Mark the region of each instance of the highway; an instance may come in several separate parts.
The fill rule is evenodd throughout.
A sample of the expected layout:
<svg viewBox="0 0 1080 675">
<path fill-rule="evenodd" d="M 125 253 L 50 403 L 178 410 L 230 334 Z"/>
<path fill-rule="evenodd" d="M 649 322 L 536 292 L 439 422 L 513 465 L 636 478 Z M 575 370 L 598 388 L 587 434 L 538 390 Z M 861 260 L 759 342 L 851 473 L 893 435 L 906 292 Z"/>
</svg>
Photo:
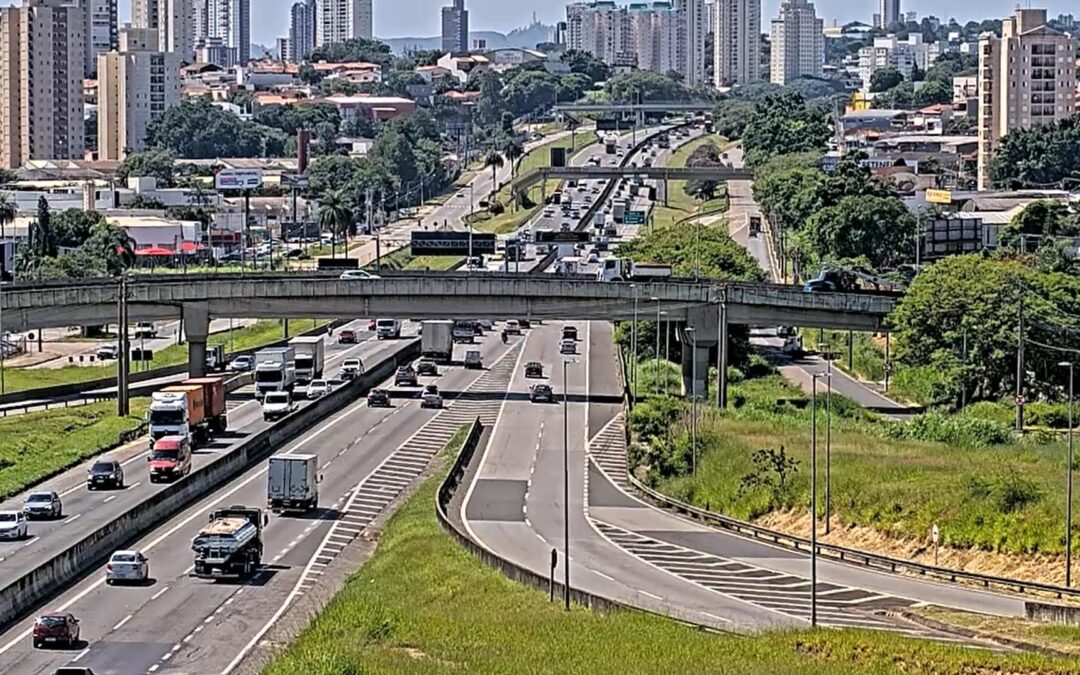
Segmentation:
<svg viewBox="0 0 1080 675">
<path fill-rule="evenodd" d="M 98 674 L 126 675 L 163 670 L 204 673 L 223 671 L 247 646 L 255 643 L 265 623 L 306 588 L 317 581 L 323 567 L 413 479 L 456 430 L 479 415 L 493 424 L 510 370 L 496 363 L 505 353 L 517 354 L 516 340 L 507 345 L 491 333 L 474 349 L 481 349 L 487 369 L 473 372 L 457 366 L 444 368 L 437 379 L 421 377 L 421 384 L 437 382 L 448 400 L 445 411 L 419 409 L 415 388 L 393 389 L 393 407 L 371 409 L 361 400 L 328 419 L 279 452 L 318 454 L 323 478 L 320 511 L 311 517 L 272 517 L 266 530 L 264 569 L 247 583 L 209 582 L 188 577 L 192 562 L 190 542 L 212 507 L 233 504 L 261 505 L 265 503 L 265 466 L 254 467 L 198 504 L 178 514 L 133 545 L 149 556 L 152 582 L 142 587 L 105 586 L 102 568 L 48 604 L 48 608 L 74 612 L 81 620 L 84 643 L 71 650 L 35 650 L 29 642 L 30 619 L 0 634 L 0 672 L 47 673 L 68 662 L 90 667 Z M 377 349 L 393 348 L 393 342 L 380 342 Z M 467 346 L 460 345 L 455 353 L 459 360 Z M 453 396 L 465 390 L 469 395 L 458 401 Z"/>
<path fill-rule="evenodd" d="M 63 504 L 63 518 L 55 520 L 31 520 L 28 541 L 0 541 L 0 585 L 6 585 L 34 568 L 44 560 L 56 555 L 72 543 L 75 538 L 104 524 L 166 487 L 165 483 L 150 484 L 145 466 L 150 444 L 144 436 L 134 442 L 88 460 L 35 487 L 31 490 L 55 490 L 61 497 Z M 260 404 L 253 399 L 251 387 L 232 393 L 228 401 L 228 431 L 194 452 L 193 470 L 213 461 L 217 456 L 271 425 L 262 418 Z M 375 340 L 372 333 L 364 331 L 358 333 L 362 341 L 354 345 L 342 345 L 328 338 L 325 374 L 334 375 L 345 357 L 358 357 L 370 362 L 398 348 L 401 342 Z M 87 471 L 94 461 L 104 458 L 115 459 L 123 463 L 126 487 L 121 490 L 88 490 L 85 483 Z M 21 509 L 27 491 L 0 503 L 0 510 Z M 296 395 L 303 397 L 304 389 L 298 386 Z M 351 325 L 357 330 L 362 322 L 358 321 Z M 301 407 L 309 403 L 301 397 Z"/>
<path fill-rule="evenodd" d="M 810 616 L 808 556 L 712 529 L 656 509 L 633 497 L 625 487 L 625 454 L 621 394 L 610 324 L 577 323 L 582 338 L 575 363 L 568 366 L 569 382 L 563 382 L 556 324 L 536 328 L 528 335 L 519 362 L 542 361 L 560 398 L 568 386 L 571 586 L 689 621 L 726 630 L 753 631 L 771 627 L 806 626 Z M 458 513 L 473 538 L 500 555 L 547 576 L 551 548 L 563 551 L 563 406 L 529 403 L 522 395 L 528 384 L 518 367 L 509 388 L 511 392 L 489 442 L 467 478 Z M 885 630 L 940 640 L 954 639 L 894 617 L 873 614 L 875 610 L 902 608 L 920 602 L 1008 616 L 1023 616 L 1023 599 L 871 571 L 822 559 L 818 564 L 819 621 L 824 626 Z M 563 579 L 561 562 L 555 578 Z"/>
</svg>

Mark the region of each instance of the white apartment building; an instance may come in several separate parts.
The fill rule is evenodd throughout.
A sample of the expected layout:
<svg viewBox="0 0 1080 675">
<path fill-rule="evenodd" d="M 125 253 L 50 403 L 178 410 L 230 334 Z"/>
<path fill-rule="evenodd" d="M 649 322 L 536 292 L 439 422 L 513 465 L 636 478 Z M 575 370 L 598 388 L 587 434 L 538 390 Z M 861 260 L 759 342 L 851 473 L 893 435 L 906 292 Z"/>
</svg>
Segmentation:
<svg viewBox="0 0 1080 675">
<path fill-rule="evenodd" d="M 82 82 L 85 68 L 85 52 L 86 26 L 83 8 L 66 0 L 25 0 L 21 6 L 0 8 L 0 167 L 17 168 L 31 159 L 82 159 L 85 149 Z"/>
<path fill-rule="evenodd" d="M 180 75 L 181 60 L 179 54 L 163 52 L 158 49 L 158 30 L 126 26 L 120 32 L 119 49 L 100 56 L 98 60 L 98 142 L 99 158 L 105 160 L 122 160 L 128 152 L 144 151 L 146 130 L 150 122 L 180 101 Z"/>
<path fill-rule="evenodd" d="M 372 0 L 320 0 L 318 4 L 317 41 L 318 46 L 336 42 L 342 42 L 348 39 L 360 38 L 371 39 L 373 35 L 373 23 Z"/>
<path fill-rule="evenodd" d="M 98 56 L 116 48 L 118 41 L 118 23 L 117 0 L 82 0 L 85 14 L 86 34 L 85 75 L 88 79 L 95 77 Z"/>
<path fill-rule="evenodd" d="M 814 4 L 805 0 L 788 0 L 781 3 L 778 17 L 772 20 L 771 27 L 770 80 L 774 83 L 781 85 L 802 76 L 822 77 L 824 62 L 824 43 L 823 20 L 816 17 Z"/>
<path fill-rule="evenodd" d="M 1076 40 L 1071 36 L 1048 27 L 1046 9 L 1017 9 L 1012 17 L 1002 20 L 1002 38 L 987 33 L 981 37 L 979 47 L 978 190 L 990 189 L 990 167 L 994 153 L 1001 138 L 1012 131 L 1055 122 L 1074 115 L 1076 81 L 1075 64 Z"/>
<path fill-rule="evenodd" d="M 715 0 L 716 24 L 714 28 L 714 48 L 715 52 L 714 73 L 714 80 L 717 87 L 760 80 L 760 44 L 761 40 L 760 11 L 760 0 Z"/>
<path fill-rule="evenodd" d="M 705 38 L 712 25 L 708 8 L 704 0 L 674 0 L 674 5 L 680 15 L 679 26 L 680 32 L 677 59 L 686 84 L 691 85 L 699 85 L 705 82 L 706 47 Z"/>
<path fill-rule="evenodd" d="M 874 39 L 873 46 L 863 47 L 858 51 L 858 74 L 863 83 L 864 91 L 869 89 L 871 76 L 878 70 L 889 68 L 899 71 L 906 79 L 910 79 L 912 70 L 916 67 L 925 72 L 940 54 L 940 46 L 936 43 L 924 43 L 922 33 L 911 33 L 906 40 L 901 40 L 894 36 L 879 37 Z"/>
</svg>

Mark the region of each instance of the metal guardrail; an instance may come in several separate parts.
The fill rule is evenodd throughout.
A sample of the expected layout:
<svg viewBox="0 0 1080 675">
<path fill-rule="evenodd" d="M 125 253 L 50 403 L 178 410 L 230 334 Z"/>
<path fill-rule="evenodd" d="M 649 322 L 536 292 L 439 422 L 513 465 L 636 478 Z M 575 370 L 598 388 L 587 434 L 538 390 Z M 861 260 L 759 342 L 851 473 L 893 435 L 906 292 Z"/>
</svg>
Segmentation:
<svg viewBox="0 0 1080 675">
<path fill-rule="evenodd" d="M 105 394 L 91 395 L 76 399 L 66 399 L 58 401 L 46 400 L 39 402 L 7 407 L 0 410 L 0 418 L 22 415 L 31 412 L 40 412 L 62 408 L 80 407 L 115 398 L 115 395 Z"/>
<path fill-rule="evenodd" d="M 989 589 L 996 588 L 1022 593 L 1039 592 L 1060 597 L 1080 598 L 1080 588 L 1071 588 L 1049 584 L 939 567 L 851 548 L 820 542 L 816 545 L 818 554 L 843 562 L 894 574 L 905 572 L 952 583 L 967 582 Z M 718 528 L 757 540 L 761 540 L 790 549 L 807 553 L 811 552 L 811 543 L 808 539 L 758 526 L 696 507 L 662 494 L 646 486 L 630 473 L 627 478 L 634 487 L 658 505 L 673 511 L 684 514 Z"/>
</svg>

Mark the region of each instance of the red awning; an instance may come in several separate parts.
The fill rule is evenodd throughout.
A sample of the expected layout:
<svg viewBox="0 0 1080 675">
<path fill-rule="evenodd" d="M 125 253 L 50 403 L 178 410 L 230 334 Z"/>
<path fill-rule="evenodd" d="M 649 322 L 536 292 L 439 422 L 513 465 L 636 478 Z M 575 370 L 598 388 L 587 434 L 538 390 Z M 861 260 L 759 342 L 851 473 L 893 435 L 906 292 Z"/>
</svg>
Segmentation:
<svg viewBox="0 0 1080 675">
<path fill-rule="evenodd" d="M 149 248 L 138 249 L 135 251 L 135 255 L 140 256 L 171 256 L 175 254 L 174 250 L 164 247 L 147 247 Z"/>
</svg>

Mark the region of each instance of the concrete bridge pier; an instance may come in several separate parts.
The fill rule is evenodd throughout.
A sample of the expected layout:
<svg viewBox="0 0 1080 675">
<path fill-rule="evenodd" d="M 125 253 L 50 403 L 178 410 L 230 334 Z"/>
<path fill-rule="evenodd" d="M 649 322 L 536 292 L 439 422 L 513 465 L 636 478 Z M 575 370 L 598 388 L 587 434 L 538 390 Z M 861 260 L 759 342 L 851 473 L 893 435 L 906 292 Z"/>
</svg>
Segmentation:
<svg viewBox="0 0 1080 675">
<path fill-rule="evenodd" d="M 210 321 L 207 303 L 185 303 L 182 308 L 184 329 L 188 343 L 188 360 L 189 376 L 193 378 L 206 376 L 206 355 Z"/>
<path fill-rule="evenodd" d="M 682 361 L 681 365 L 684 395 L 703 398 L 707 397 L 710 359 L 712 349 L 716 348 L 719 342 L 720 330 L 717 312 L 712 306 L 689 308 L 688 313 L 688 321 L 680 336 L 682 344 Z"/>
</svg>

